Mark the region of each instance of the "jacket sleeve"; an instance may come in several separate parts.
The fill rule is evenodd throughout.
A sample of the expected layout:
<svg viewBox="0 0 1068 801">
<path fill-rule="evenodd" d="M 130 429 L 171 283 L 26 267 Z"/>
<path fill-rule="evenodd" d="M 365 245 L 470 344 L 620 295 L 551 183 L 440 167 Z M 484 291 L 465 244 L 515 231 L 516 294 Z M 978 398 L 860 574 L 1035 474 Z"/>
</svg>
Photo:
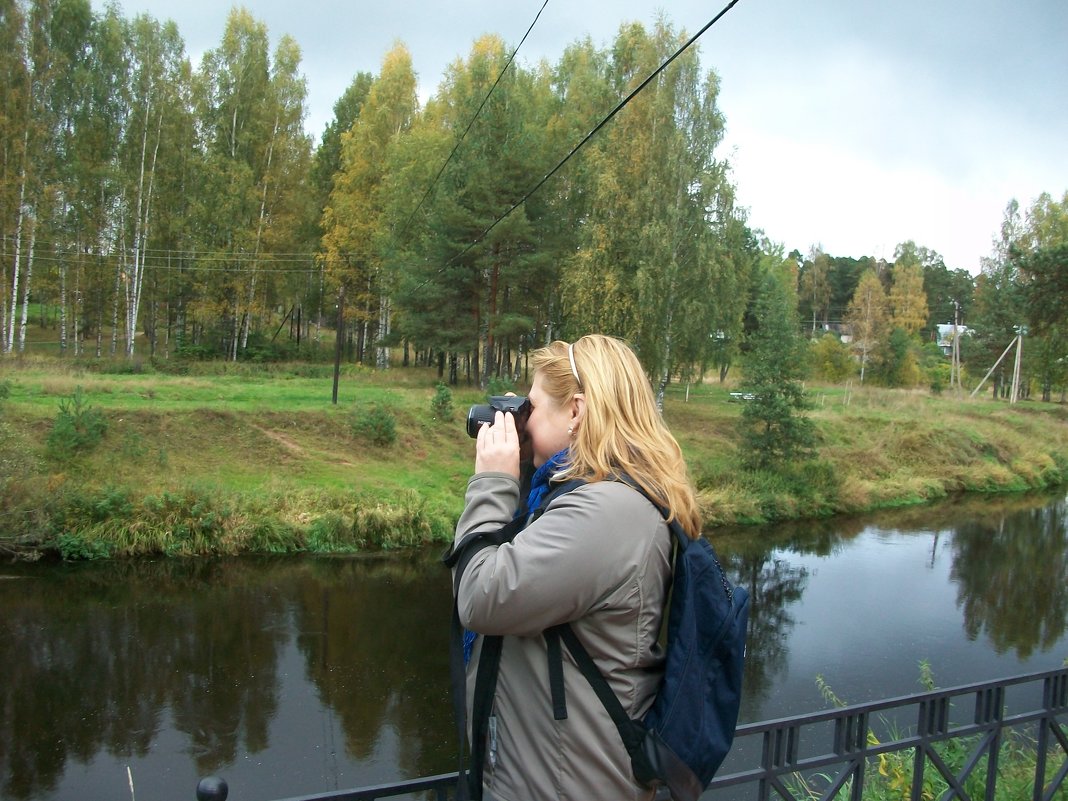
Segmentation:
<svg viewBox="0 0 1068 801">
<path fill-rule="evenodd" d="M 457 600 L 461 621 L 468 629 L 484 634 L 535 635 L 556 624 L 581 618 L 597 608 L 602 600 L 630 581 L 636 594 L 640 591 L 640 578 L 648 566 L 657 528 L 663 521 L 657 510 L 638 491 L 617 482 L 606 481 L 582 486 L 555 499 L 538 519 L 518 534 L 513 542 L 481 551 L 470 561 L 458 587 Z M 457 529 L 457 540 L 473 531 L 508 522 L 519 494 L 499 474 L 478 474 L 469 481 L 466 507 Z"/>
</svg>

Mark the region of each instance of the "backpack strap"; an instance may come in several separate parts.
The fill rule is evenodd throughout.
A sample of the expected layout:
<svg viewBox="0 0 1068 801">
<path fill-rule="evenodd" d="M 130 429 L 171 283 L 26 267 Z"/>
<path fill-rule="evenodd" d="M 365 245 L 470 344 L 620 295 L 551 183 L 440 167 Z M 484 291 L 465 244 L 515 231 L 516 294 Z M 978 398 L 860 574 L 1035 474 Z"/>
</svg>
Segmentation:
<svg viewBox="0 0 1068 801">
<path fill-rule="evenodd" d="M 649 729 L 639 721 L 631 719 L 591 656 L 569 623 L 565 621 L 542 632 L 547 644 L 549 676 L 554 714 L 557 720 L 566 718 L 561 642 L 566 646 L 580 672 L 584 676 L 614 724 L 631 761 L 632 773 L 639 784 L 651 789 L 660 789 L 666 778 L 673 794 L 677 790 L 679 799 L 697 799 L 703 789 L 687 765 L 681 762 L 662 741 L 658 733 Z M 678 520 L 672 520 L 667 524 L 674 538 L 672 553 L 674 563 L 691 542 Z M 636 482 L 624 474 L 616 479 L 638 491 L 652 503 L 666 522 L 669 516 L 666 509 L 651 498 Z"/>
<path fill-rule="evenodd" d="M 565 695 L 560 632 L 558 627 L 553 627 L 543 632 L 543 636 L 546 641 L 547 651 L 550 693 L 553 709 L 554 719 L 558 721 L 567 719 L 566 699 Z"/>
<path fill-rule="evenodd" d="M 572 656 L 579 670 L 586 679 L 609 715 L 616 727 L 626 750 L 631 760 L 632 769 L 636 780 L 643 785 L 652 786 L 658 778 L 657 771 L 651 763 L 643 746 L 647 731 L 639 722 L 631 719 L 585 647 L 579 639 L 568 622 L 553 627 L 549 630 L 554 632 L 553 636 L 562 641 Z"/>
</svg>

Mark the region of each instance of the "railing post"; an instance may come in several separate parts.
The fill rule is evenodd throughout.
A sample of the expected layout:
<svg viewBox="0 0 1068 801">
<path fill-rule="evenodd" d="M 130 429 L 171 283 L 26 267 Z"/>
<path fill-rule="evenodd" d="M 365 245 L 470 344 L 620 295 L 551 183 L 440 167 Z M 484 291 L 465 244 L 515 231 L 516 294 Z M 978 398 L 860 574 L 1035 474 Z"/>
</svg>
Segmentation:
<svg viewBox="0 0 1068 801">
<path fill-rule="evenodd" d="M 1046 677 L 1043 683 L 1043 715 L 1039 721 L 1039 728 L 1036 747 L 1037 754 L 1032 801 L 1045 801 L 1052 798 L 1056 787 L 1068 776 L 1068 738 L 1061 729 L 1056 716 L 1068 709 L 1068 672 Z M 1050 738 L 1051 732 L 1057 740 L 1065 753 L 1065 760 L 1052 782 L 1048 796 L 1044 792 L 1047 755 L 1051 747 Z"/>
<path fill-rule="evenodd" d="M 997 781 L 1001 741 L 1001 724 L 1004 714 L 1005 687 L 997 686 L 977 693 L 975 716 L 975 724 L 988 727 L 987 762 L 985 801 L 994 801 Z"/>
</svg>

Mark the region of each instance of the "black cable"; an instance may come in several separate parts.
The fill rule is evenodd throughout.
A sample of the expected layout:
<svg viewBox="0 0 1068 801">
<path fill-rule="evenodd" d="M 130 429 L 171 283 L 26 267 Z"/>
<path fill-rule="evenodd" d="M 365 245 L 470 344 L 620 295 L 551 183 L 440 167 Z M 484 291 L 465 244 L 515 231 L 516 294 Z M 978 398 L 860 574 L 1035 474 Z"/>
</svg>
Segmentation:
<svg viewBox="0 0 1068 801">
<path fill-rule="evenodd" d="M 621 101 L 551 170 L 529 191 L 506 211 L 498 217 L 466 247 L 443 266 L 436 274 L 439 274 L 467 253 L 483 240 L 496 226 L 522 205 L 535 193 L 557 172 L 603 127 L 655 78 L 737 4 L 738 0 L 732 0 L 713 18 L 677 50 Z M 429 278 L 417 289 L 429 282 Z"/>
<path fill-rule="evenodd" d="M 494 83 L 484 98 L 462 134 L 417 205 L 405 222 L 396 238 L 400 239 L 407 230 L 413 219 L 433 190 L 470 130 L 510 66 L 547 5 L 548 0 L 544 1 L 537 14 L 497 77 Z"/>
</svg>

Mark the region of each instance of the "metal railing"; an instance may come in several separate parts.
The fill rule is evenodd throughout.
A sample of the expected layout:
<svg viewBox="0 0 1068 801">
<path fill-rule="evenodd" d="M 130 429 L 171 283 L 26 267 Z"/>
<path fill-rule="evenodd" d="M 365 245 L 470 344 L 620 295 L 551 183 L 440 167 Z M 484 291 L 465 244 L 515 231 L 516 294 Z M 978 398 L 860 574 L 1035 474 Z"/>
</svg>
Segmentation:
<svg viewBox="0 0 1068 801">
<path fill-rule="evenodd" d="M 897 778 L 908 783 L 909 801 L 920 801 L 925 791 L 944 801 L 993 801 L 997 790 L 1002 746 L 1013 734 L 1025 738 L 1036 759 L 1029 797 L 1034 801 L 1052 801 L 1068 775 L 1068 667 L 1061 669 L 957 687 L 739 726 L 734 746 L 721 774 L 712 780 L 708 790 L 716 798 L 797 801 L 861 801 L 872 765 L 886 768 L 885 755 L 912 751 L 895 764 L 911 768 Z M 430 792 L 437 801 L 447 801 L 456 787 L 456 772 L 418 779 L 297 797 L 284 801 L 366 801 Z M 209 777 L 197 787 L 197 801 L 226 801 L 226 782 Z M 951 766 L 939 748 L 952 741 L 960 750 Z M 979 791 L 973 786 L 982 772 Z"/>
</svg>

